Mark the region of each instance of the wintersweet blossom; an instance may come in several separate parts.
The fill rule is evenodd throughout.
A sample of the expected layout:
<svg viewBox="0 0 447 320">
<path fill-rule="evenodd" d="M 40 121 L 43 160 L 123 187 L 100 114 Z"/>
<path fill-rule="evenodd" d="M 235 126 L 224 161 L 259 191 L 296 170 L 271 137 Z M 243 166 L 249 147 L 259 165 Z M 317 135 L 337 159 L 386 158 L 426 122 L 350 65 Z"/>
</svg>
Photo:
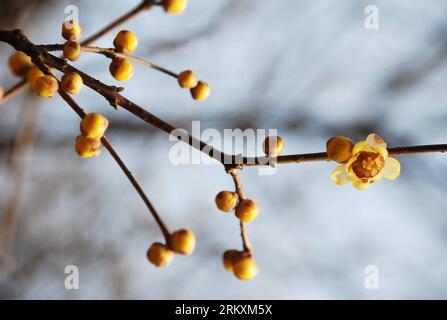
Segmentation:
<svg viewBox="0 0 447 320">
<path fill-rule="evenodd" d="M 368 188 L 373 183 L 379 181 L 383 177 L 389 180 L 394 180 L 399 176 L 401 167 L 399 161 L 393 158 L 388 156 L 387 146 L 384 140 L 376 134 L 372 133 L 367 137 L 365 141 L 361 141 L 356 143 L 352 151 L 352 155 L 347 162 L 334 169 L 331 177 L 334 183 L 341 185 L 351 182 L 354 187 L 361 190 Z"/>
</svg>

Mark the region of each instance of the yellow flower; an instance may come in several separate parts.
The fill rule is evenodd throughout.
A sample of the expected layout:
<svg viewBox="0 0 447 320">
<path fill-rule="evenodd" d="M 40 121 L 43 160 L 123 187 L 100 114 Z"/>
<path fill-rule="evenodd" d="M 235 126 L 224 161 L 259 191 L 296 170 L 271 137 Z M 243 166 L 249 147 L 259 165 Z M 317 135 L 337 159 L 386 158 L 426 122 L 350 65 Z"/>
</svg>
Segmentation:
<svg viewBox="0 0 447 320">
<path fill-rule="evenodd" d="M 372 133 L 363 141 L 356 143 L 353 149 L 351 158 L 345 163 L 334 169 L 331 177 L 334 183 L 341 185 L 351 182 L 354 187 L 361 190 L 368 188 L 370 184 L 380 180 L 383 177 L 389 180 L 394 180 L 399 176 L 401 167 L 399 162 L 395 159 L 388 156 L 387 146 L 384 140 L 376 134 Z"/>
</svg>

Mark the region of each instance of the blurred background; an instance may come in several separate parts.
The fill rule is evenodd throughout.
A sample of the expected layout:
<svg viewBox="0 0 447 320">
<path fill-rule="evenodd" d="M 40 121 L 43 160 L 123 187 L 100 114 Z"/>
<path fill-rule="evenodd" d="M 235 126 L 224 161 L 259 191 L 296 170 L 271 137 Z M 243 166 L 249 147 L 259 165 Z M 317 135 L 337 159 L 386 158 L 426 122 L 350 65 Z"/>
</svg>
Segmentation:
<svg viewBox="0 0 447 320">
<path fill-rule="evenodd" d="M 263 176 L 253 167 L 240 172 L 248 196 L 258 202 L 262 211 L 257 220 L 247 226 L 261 272 L 252 282 L 240 282 L 222 268 L 221 255 L 227 249 L 240 248 L 239 226 L 235 216 L 218 212 L 213 200 L 218 191 L 234 189 L 232 181 L 219 165 L 172 165 L 169 160 L 170 141 L 167 136 L 122 109 L 114 111 L 103 98 L 86 88 L 75 99 L 88 111 L 101 112 L 110 119 L 109 138 L 142 185 L 172 230 L 185 227 L 195 231 L 198 243 L 193 257 L 176 256 L 170 268 L 159 270 L 148 263 L 144 254 L 151 243 L 163 239 L 140 198 L 105 150 L 99 158 L 83 160 L 73 150 L 80 120 L 58 96 L 51 100 L 36 99 L 30 92 L 21 94 L 0 107 L 0 235 L 3 261 L 0 267 L 0 299 L 32 299 L 338 299 L 447 298 L 447 205 L 445 199 L 447 183 L 447 162 L 444 154 L 432 154 L 401 157 L 402 175 L 394 182 L 384 181 L 363 192 L 349 186 L 337 187 L 329 178 L 336 164 L 323 162 L 281 166 L 275 175 Z M 322 152 L 329 137 L 342 134 L 358 141 L 371 132 L 379 133 L 391 146 L 446 143 L 447 3 L 435 0 L 417 1 L 350 1 L 192 0 L 183 16 L 166 15 L 159 7 L 143 13 L 94 44 L 108 48 L 119 29 L 133 30 L 140 40 L 136 55 L 176 71 L 192 69 L 213 87 L 208 101 L 197 103 L 172 78 L 138 65 L 133 79 L 125 83 L 125 96 L 175 125 L 190 129 L 192 120 L 200 120 L 202 129 L 273 128 L 285 139 L 287 153 Z M 140 1 L 0 1 L 1 29 L 21 28 L 36 43 L 61 43 L 60 29 L 66 5 L 77 5 L 85 38 L 138 4 Z M 74 65 L 108 84 L 117 84 L 108 72 L 109 59 L 85 53 Z M 4 43 L 0 47 L 0 83 L 6 90 L 18 81 L 10 75 L 6 62 L 13 49 Z M 366 30 L 364 8 L 371 4 L 379 6 L 379 30 Z M 79 290 L 65 290 L 66 265 L 77 265 L 80 273 Z M 379 271 L 379 290 L 365 289 L 366 266 L 375 265 Z M 17 149 L 14 145 L 18 133 L 27 142 Z"/>
</svg>

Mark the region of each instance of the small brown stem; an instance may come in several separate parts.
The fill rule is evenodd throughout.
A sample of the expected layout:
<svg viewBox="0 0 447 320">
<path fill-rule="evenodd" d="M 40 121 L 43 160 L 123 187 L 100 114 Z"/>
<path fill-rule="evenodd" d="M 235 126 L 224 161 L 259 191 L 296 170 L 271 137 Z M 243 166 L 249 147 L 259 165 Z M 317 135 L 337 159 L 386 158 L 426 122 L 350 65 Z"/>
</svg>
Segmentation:
<svg viewBox="0 0 447 320">
<path fill-rule="evenodd" d="M 163 235 L 167 244 L 170 240 L 170 233 L 166 225 L 153 205 L 143 190 L 140 185 L 126 165 L 106 137 L 105 136 L 101 138 L 101 142 L 108 151 L 112 157 L 117 163 L 124 173 L 132 185 L 140 196 L 152 215 L 156 222 L 160 228 Z M 86 114 L 84 110 L 65 92 L 59 89 L 59 94 L 67 103 L 79 116 L 80 118 L 84 118 Z"/>
<path fill-rule="evenodd" d="M 117 52 L 112 48 L 105 48 L 89 46 L 81 46 L 81 51 L 85 52 L 101 54 L 109 58 L 121 58 L 131 60 L 136 62 L 140 64 L 156 70 L 166 74 L 174 78 L 178 78 L 178 74 L 170 70 L 155 64 L 151 62 L 135 56 L 129 55 L 123 53 Z M 51 44 L 49 45 L 41 45 L 35 46 L 45 50 L 48 52 L 59 51 L 63 50 L 63 44 Z"/>
<path fill-rule="evenodd" d="M 253 166 L 268 165 L 272 163 L 281 164 L 310 162 L 325 161 L 330 161 L 326 152 L 321 152 L 319 153 L 297 154 L 286 155 L 275 157 L 277 158 L 263 156 L 261 157 L 244 157 L 241 162 L 235 162 L 234 166 L 239 168 L 247 166 Z M 402 156 L 427 153 L 443 153 L 447 152 L 447 144 L 439 144 L 435 145 L 408 146 L 388 148 L 388 154 L 391 156 Z"/>
<path fill-rule="evenodd" d="M 158 225 L 159 226 L 167 244 L 169 243 L 170 239 L 170 233 L 166 225 L 153 205 L 133 175 L 129 170 L 123 161 L 112 146 L 106 137 L 103 137 L 101 140 L 104 146 L 120 167 L 135 189 L 140 196 L 152 215 Z"/>
<path fill-rule="evenodd" d="M 240 199 L 246 199 L 246 198 L 240 176 L 237 170 L 235 169 L 231 169 L 227 172 L 232 176 L 235 186 L 236 192 L 238 195 Z M 240 222 L 241 235 L 243 246 L 244 252 L 249 256 L 253 256 L 253 250 L 251 245 L 248 239 L 245 223 L 241 221 Z"/>
<path fill-rule="evenodd" d="M 6 91 L 5 92 L 2 99 L 0 99 L 0 106 L 9 100 L 16 96 L 22 92 L 26 89 L 27 89 L 26 85 L 26 81 L 22 80 L 24 81 L 19 82 L 15 85 Z"/>
<path fill-rule="evenodd" d="M 114 107 L 120 106 L 146 122 L 174 136 L 181 131 L 184 136 L 175 136 L 191 146 L 213 158 L 223 164 L 226 170 L 233 168 L 241 168 L 247 166 L 253 166 L 292 163 L 323 161 L 329 161 L 326 152 L 303 154 L 297 154 L 280 156 L 275 158 L 263 156 L 261 157 L 244 157 L 233 155 L 229 155 L 211 146 L 199 139 L 192 137 L 187 131 L 175 127 L 169 123 L 144 109 L 120 94 L 118 88 L 114 86 L 109 86 L 97 80 L 85 73 L 70 65 L 65 61 L 50 54 L 41 47 L 36 46 L 27 39 L 19 30 L 11 31 L 0 30 L 0 41 L 7 42 L 18 50 L 25 52 L 35 61 L 37 60 L 64 73 L 71 72 L 76 72 L 83 78 L 84 84 L 104 97 Z M 414 146 L 390 148 L 389 151 L 390 155 L 406 155 L 419 153 L 440 152 L 447 152 L 447 144 L 436 145 Z"/>
</svg>

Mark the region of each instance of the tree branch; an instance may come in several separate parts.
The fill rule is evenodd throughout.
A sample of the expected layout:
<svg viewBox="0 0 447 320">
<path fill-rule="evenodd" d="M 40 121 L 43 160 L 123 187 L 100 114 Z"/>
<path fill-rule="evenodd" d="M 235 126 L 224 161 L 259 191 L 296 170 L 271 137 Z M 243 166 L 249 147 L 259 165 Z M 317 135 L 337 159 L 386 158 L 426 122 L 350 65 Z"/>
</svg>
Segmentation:
<svg viewBox="0 0 447 320">
<path fill-rule="evenodd" d="M 113 48 L 105 48 L 89 46 L 85 46 L 81 45 L 81 51 L 100 54 L 112 59 L 115 58 L 122 58 L 126 59 L 131 60 L 140 64 L 156 70 L 166 74 L 174 78 L 178 78 L 178 74 L 165 68 L 148 61 L 135 56 L 129 55 L 122 53 L 118 52 Z M 37 47 L 44 49 L 48 52 L 55 51 L 63 51 L 63 44 L 50 44 L 48 45 L 38 45 Z"/>
<path fill-rule="evenodd" d="M 232 176 L 235 186 L 236 192 L 238 195 L 240 199 L 246 199 L 245 193 L 243 187 L 238 171 L 235 169 L 231 169 L 227 172 Z M 246 230 L 245 223 L 241 221 L 240 220 L 240 225 L 241 235 L 243 246 L 244 252 L 246 252 L 248 256 L 252 256 L 253 254 L 253 250 L 248 238 Z"/>
<path fill-rule="evenodd" d="M 329 161 L 326 152 L 302 154 L 296 154 L 273 157 L 262 156 L 254 157 L 244 157 L 236 155 L 229 155 L 209 145 L 201 140 L 191 136 L 186 130 L 178 128 L 151 113 L 125 97 L 118 93 L 124 89 L 107 85 L 85 73 L 70 65 L 64 60 L 56 57 L 50 54 L 41 47 L 36 46 L 27 39 L 19 30 L 9 31 L 0 30 L 0 41 L 6 42 L 13 46 L 17 50 L 22 51 L 29 55 L 32 59 L 65 73 L 72 72 L 78 73 L 83 79 L 84 84 L 101 95 L 115 108 L 120 106 L 144 121 L 160 129 L 165 132 L 178 138 L 187 143 L 191 146 L 213 158 L 224 165 L 227 171 L 232 168 L 242 168 L 246 166 L 253 166 L 322 161 Z M 409 155 L 418 153 L 447 152 L 447 144 L 441 144 L 437 145 L 429 145 L 388 148 L 389 155 Z M 183 132 L 185 137 L 181 136 L 176 136 L 180 131 Z"/>
</svg>

